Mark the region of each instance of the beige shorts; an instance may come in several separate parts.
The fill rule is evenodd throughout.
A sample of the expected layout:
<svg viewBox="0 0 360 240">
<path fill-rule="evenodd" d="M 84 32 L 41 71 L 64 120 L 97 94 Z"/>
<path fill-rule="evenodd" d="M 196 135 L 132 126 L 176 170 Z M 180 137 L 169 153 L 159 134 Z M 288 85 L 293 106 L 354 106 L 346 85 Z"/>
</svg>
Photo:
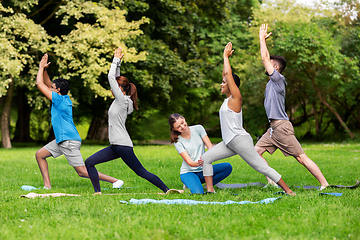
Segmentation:
<svg viewBox="0 0 360 240">
<path fill-rule="evenodd" d="M 68 161 L 70 166 L 76 167 L 80 166 L 84 166 L 84 162 L 80 151 L 81 143 L 80 141 L 71 140 L 67 140 L 57 144 L 55 139 L 44 146 L 45 149 L 49 151 L 54 158 L 56 158 L 62 155 L 64 155 Z"/>
<path fill-rule="evenodd" d="M 256 146 L 266 149 L 266 151 L 272 154 L 277 150 L 275 149 L 280 149 L 285 156 L 290 156 L 297 157 L 304 152 L 300 144 L 296 138 L 294 134 L 294 130 L 291 122 L 287 120 L 278 120 L 275 124 L 271 124 L 271 126 L 263 136 L 259 140 L 256 144 Z"/>
</svg>

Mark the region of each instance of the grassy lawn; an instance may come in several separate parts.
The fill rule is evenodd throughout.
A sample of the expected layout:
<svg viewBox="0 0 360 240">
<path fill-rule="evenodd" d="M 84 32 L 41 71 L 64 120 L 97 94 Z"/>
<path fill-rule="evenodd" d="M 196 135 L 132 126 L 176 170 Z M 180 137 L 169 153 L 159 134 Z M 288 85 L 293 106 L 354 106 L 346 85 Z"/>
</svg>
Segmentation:
<svg viewBox="0 0 360 240">
<path fill-rule="evenodd" d="M 158 195 L 159 189 L 134 174 L 120 159 L 99 165 L 97 170 L 125 181 L 123 189 L 112 189 L 110 183 L 102 182 L 103 196 L 93 196 L 93 188 L 89 179 L 80 178 L 64 157 L 48 158 L 52 190 L 39 189 L 32 192 L 41 193 L 72 193 L 82 195 L 77 197 L 56 197 L 28 199 L 19 196 L 30 192 L 21 189 L 21 185 L 30 185 L 39 188 L 44 185 L 34 155 L 39 147 L 23 147 L 8 150 L 0 149 L 0 164 L 2 172 L 0 176 L 1 191 L 0 212 L 1 224 L 0 239 L 360 239 L 360 189 L 327 189 L 323 192 L 331 192 L 344 193 L 341 197 L 319 195 L 319 190 L 306 190 L 293 188 L 298 195 L 295 197 L 285 196 L 271 204 L 222 205 L 168 205 L 158 204 L 136 205 L 120 203 L 120 200 L 128 201 L 132 198 L 139 199 L 147 198 L 158 199 L 188 199 L 206 201 L 246 200 L 255 201 L 280 196 L 272 194 L 280 190 L 259 187 L 225 190 L 218 189 L 215 195 L 190 195 L 188 190 L 182 195 Z M 303 147 L 308 156 L 317 163 L 330 184 L 353 185 L 356 179 L 360 179 L 360 143 L 355 143 L 333 144 L 304 144 Z M 171 188 L 183 189 L 179 174 L 181 159 L 173 146 L 136 146 L 134 150 L 143 165 L 151 172 L 155 173 Z M 279 172 L 290 186 L 318 185 L 316 179 L 292 157 L 285 158 L 279 150 L 273 155 L 264 154 L 269 164 Z M 239 156 L 225 160 L 233 165 L 233 173 L 222 183 L 236 183 L 265 182 L 265 177 L 253 170 Z M 82 145 L 82 152 L 84 159 L 105 146 L 98 145 Z"/>
</svg>

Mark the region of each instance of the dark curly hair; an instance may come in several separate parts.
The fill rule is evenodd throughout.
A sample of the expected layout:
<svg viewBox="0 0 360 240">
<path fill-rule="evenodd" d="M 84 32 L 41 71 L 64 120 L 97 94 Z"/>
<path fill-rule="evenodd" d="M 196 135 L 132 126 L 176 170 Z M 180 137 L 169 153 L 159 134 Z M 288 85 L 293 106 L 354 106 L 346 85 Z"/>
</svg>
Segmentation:
<svg viewBox="0 0 360 240">
<path fill-rule="evenodd" d="M 53 83 L 55 83 L 56 88 L 60 88 L 60 94 L 63 95 L 67 95 L 69 90 L 69 82 L 67 80 L 60 78 L 53 80 Z"/>
<path fill-rule="evenodd" d="M 272 59 L 277 62 L 277 63 L 279 66 L 279 73 L 283 73 L 281 72 L 284 71 L 286 67 L 286 65 L 287 63 L 285 58 L 281 56 L 273 55 L 272 56 L 271 54 L 270 59 Z"/>
</svg>

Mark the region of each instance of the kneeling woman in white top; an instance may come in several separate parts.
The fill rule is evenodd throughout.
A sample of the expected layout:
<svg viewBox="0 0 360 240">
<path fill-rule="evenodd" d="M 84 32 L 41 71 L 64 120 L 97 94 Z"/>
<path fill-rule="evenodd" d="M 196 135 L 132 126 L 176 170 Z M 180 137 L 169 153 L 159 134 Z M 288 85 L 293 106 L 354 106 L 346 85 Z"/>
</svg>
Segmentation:
<svg viewBox="0 0 360 240">
<path fill-rule="evenodd" d="M 174 143 L 176 149 L 183 159 L 183 162 L 180 171 L 180 176 L 181 180 L 185 185 L 190 190 L 192 194 L 204 194 L 204 190 L 201 183 L 205 183 L 202 168 L 203 162 L 200 158 L 205 152 L 205 144 L 208 149 L 213 148 L 213 146 L 203 126 L 201 125 L 188 126 L 184 117 L 179 114 L 175 113 L 169 116 L 168 122 L 171 130 L 171 142 Z M 214 174 L 213 179 L 213 184 L 217 184 L 224 179 L 229 176 L 232 171 L 232 166 L 228 163 L 220 163 L 213 166 L 213 170 Z"/>
<path fill-rule="evenodd" d="M 221 84 L 221 93 L 226 94 L 227 97 L 224 101 L 219 112 L 220 118 L 221 132 L 223 141 L 210 150 L 205 153 L 201 158 L 203 161 L 203 173 L 207 186 L 207 190 L 210 192 L 214 192 L 213 183 L 213 169 L 212 162 L 233 156 L 237 154 L 253 168 L 257 171 L 267 176 L 283 188 L 286 193 L 291 195 L 295 195 L 282 179 L 280 174 L 266 164 L 260 157 L 256 151 L 250 134 L 243 128 L 242 119 L 242 96 L 239 89 L 240 81 L 239 76 L 232 74 L 229 58 L 233 53 L 231 41 L 225 47 L 223 55 L 224 59 L 223 74 L 223 80 Z"/>
</svg>

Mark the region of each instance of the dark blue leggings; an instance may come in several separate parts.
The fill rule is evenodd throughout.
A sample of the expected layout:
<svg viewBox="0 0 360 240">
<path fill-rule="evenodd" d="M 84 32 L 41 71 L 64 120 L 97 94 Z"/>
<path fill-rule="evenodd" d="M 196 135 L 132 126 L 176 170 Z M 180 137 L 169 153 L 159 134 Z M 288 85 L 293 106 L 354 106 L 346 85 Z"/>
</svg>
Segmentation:
<svg viewBox="0 0 360 240">
<path fill-rule="evenodd" d="M 204 190 L 202 184 L 203 183 L 205 183 L 205 179 L 203 175 L 203 174 L 202 170 L 201 172 L 188 172 L 180 175 L 181 180 L 185 185 L 190 190 L 192 194 L 204 194 Z M 213 185 L 217 184 L 218 183 L 230 175 L 232 171 L 232 167 L 230 163 L 220 163 L 212 166 L 213 168 Z"/>
<path fill-rule="evenodd" d="M 121 158 L 129 168 L 130 168 L 139 176 L 147 180 L 159 188 L 164 192 L 167 192 L 169 189 L 162 181 L 159 177 L 147 171 L 142 165 L 133 152 L 133 148 L 128 146 L 114 145 L 110 145 L 110 146 L 99 151 L 94 154 L 86 159 L 85 163 L 89 176 L 94 187 L 95 192 L 101 192 L 98 173 L 95 165 L 113 160 L 119 158 Z"/>
</svg>

